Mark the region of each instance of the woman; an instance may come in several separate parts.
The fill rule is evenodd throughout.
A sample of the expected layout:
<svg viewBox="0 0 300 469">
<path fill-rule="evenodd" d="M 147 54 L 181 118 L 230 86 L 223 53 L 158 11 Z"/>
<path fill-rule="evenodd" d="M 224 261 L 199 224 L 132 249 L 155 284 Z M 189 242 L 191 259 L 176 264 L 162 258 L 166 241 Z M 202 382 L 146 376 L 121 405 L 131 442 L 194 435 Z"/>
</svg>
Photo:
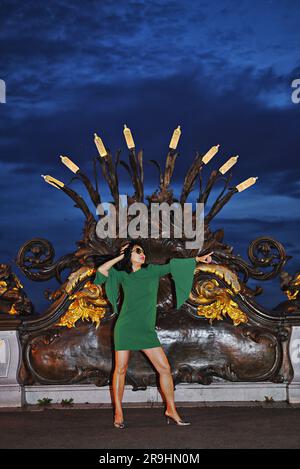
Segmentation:
<svg viewBox="0 0 300 469">
<path fill-rule="evenodd" d="M 182 420 L 177 412 L 174 401 L 174 385 L 170 365 L 155 331 L 157 295 L 160 277 L 171 273 L 175 284 L 177 308 L 181 306 L 188 297 L 192 288 L 194 272 L 197 262 L 211 263 L 211 253 L 193 258 L 172 258 L 170 262 L 163 265 L 145 263 L 145 252 L 140 242 L 133 240 L 121 248 L 121 254 L 103 263 L 97 270 L 94 282 L 97 285 L 105 283 L 105 288 L 107 296 L 117 314 L 117 303 L 119 286 L 123 285 L 124 299 L 119 316 L 114 326 L 115 366 L 112 383 L 115 404 L 114 427 L 119 428 L 126 428 L 123 419 L 122 402 L 126 373 L 128 366 L 130 350 L 141 350 L 146 354 L 159 374 L 160 386 L 166 400 L 166 407 L 165 414 L 168 423 L 172 421 L 179 425 L 190 425 Z M 119 271 L 114 266 L 119 267 Z"/>
</svg>

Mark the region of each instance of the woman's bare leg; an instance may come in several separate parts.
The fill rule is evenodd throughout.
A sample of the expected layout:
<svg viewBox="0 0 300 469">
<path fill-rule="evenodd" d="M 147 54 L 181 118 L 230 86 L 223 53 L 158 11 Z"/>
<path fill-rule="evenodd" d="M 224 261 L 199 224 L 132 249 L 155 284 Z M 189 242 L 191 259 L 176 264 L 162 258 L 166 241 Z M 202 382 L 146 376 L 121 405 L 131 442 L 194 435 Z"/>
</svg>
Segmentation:
<svg viewBox="0 0 300 469">
<path fill-rule="evenodd" d="M 172 376 L 169 362 L 162 347 L 153 347 L 155 348 L 144 349 L 142 350 L 150 360 L 158 372 L 160 377 L 160 386 L 166 400 L 166 411 L 177 420 L 181 419 L 175 407 L 174 396 L 174 384 Z"/>
<path fill-rule="evenodd" d="M 115 366 L 112 383 L 114 400 L 115 402 L 115 422 L 120 423 L 123 421 L 122 401 L 124 389 L 126 373 L 128 366 L 130 351 L 128 350 L 120 351 L 115 351 Z"/>
</svg>

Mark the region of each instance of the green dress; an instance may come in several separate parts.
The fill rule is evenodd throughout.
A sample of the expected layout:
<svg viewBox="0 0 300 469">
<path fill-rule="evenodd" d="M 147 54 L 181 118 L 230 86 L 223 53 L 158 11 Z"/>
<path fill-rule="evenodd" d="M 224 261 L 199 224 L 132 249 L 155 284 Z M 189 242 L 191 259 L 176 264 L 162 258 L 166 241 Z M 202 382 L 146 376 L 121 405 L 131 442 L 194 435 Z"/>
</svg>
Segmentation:
<svg viewBox="0 0 300 469">
<path fill-rule="evenodd" d="M 105 283 L 105 289 L 107 297 L 113 307 L 113 311 L 118 315 L 117 305 L 119 286 L 122 285 L 124 296 L 123 303 L 114 328 L 114 342 L 115 350 L 138 350 L 161 346 L 159 339 L 155 330 L 157 298 L 160 277 L 165 275 L 171 273 L 175 285 L 177 309 L 182 305 L 189 296 L 193 284 L 194 270 L 196 266 L 196 258 L 172 258 L 170 262 L 162 265 L 154 264 L 149 264 L 148 266 L 129 273 L 116 270 L 113 266 L 109 270 L 108 277 L 97 271 L 94 282 L 97 285 Z"/>
</svg>

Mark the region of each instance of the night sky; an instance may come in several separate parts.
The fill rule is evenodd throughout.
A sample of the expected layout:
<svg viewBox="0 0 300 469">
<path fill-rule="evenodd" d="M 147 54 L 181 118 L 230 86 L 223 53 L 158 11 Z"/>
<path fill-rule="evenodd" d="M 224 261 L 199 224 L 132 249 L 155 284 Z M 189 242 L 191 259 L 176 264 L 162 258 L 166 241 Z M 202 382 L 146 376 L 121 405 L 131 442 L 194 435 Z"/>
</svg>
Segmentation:
<svg viewBox="0 0 300 469">
<path fill-rule="evenodd" d="M 259 236 L 271 236 L 281 242 L 292 257 L 285 269 L 293 275 L 299 268 L 300 248 L 299 244 L 300 156 L 299 130 L 300 126 L 300 105 L 292 102 L 292 81 L 300 77 L 300 3 L 293 0 L 151 1 L 22 1 L 1 1 L 1 79 L 5 80 L 7 92 L 6 103 L 0 105 L 1 136 L 0 141 L 0 189 L 1 201 L 0 262 L 10 264 L 40 313 L 50 304 L 44 297 L 44 289 L 57 289 L 57 282 L 38 283 L 30 281 L 21 273 L 14 260 L 23 243 L 35 237 L 44 237 L 53 243 L 57 258 L 75 250 L 82 233 L 84 217 L 68 197 L 43 181 L 40 174 L 49 174 L 67 183 L 73 175 L 60 161 L 59 154 L 67 155 L 92 178 L 92 158 L 97 154 L 92 135 L 97 131 L 111 151 L 122 149 L 122 158 L 126 161 L 128 154 L 123 135 L 123 124 L 127 124 L 132 131 L 137 148 L 144 148 L 145 193 L 150 194 L 158 187 L 157 171 L 149 160 L 155 158 L 163 164 L 173 130 L 181 124 L 182 132 L 172 186 L 177 194 L 196 150 L 203 154 L 213 145 L 220 144 L 220 150 L 203 172 L 204 180 L 231 156 L 239 154 L 239 162 L 234 166 L 232 186 L 252 176 L 259 176 L 256 184 L 233 198 L 212 223 L 212 229 L 225 228 L 225 241 L 246 259 L 249 242 Z M 287 298 L 280 290 L 279 279 L 269 282 L 252 282 L 250 286 L 260 285 L 266 290 L 256 301 L 271 308 Z M 133 193 L 127 172 L 120 167 L 121 193 Z M 101 178 L 101 195 L 103 200 L 112 200 Z M 75 182 L 70 185 L 88 200 L 83 186 Z M 221 189 L 221 185 L 212 195 L 207 209 Z M 198 195 L 196 188 L 188 202 Z"/>
</svg>

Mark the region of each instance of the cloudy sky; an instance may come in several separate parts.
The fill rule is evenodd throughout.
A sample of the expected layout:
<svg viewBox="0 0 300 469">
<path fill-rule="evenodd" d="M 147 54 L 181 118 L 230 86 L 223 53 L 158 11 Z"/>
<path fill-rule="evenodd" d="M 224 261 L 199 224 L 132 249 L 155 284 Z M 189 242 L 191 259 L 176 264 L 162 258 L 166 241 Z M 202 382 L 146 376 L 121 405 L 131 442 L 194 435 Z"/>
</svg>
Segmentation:
<svg viewBox="0 0 300 469">
<path fill-rule="evenodd" d="M 195 150 L 205 153 L 212 145 L 220 144 L 220 151 L 204 170 L 204 179 L 231 156 L 238 154 L 240 159 L 234 168 L 232 183 L 236 184 L 251 176 L 258 176 L 257 184 L 235 196 L 213 222 L 212 229 L 225 228 L 225 242 L 234 246 L 234 251 L 246 258 L 249 242 L 259 236 L 271 236 L 283 243 L 288 254 L 293 256 L 286 268 L 291 274 L 299 270 L 300 247 L 298 237 L 300 213 L 299 142 L 300 105 L 292 102 L 292 81 L 300 77 L 300 3 L 292 0 L 230 0 L 132 1 L 90 0 L 86 2 L 60 0 L 46 1 L 1 1 L 1 66 L 0 78 L 6 82 L 6 104 L 0 104 L 0 189 L 1 201 L 0 262 L 10 263 L 40 312 L 48 305 L 42 294 L 46 288 L 57 288 L 56 282 L 34 284 L 25 278 L 14 262 L 18 249 L 32 237 L 45 237 L 54 244 L 57 257 L 75 250 L 82 233 L 83 217 L 64 194 L 44 182 L 40 175 L 49 174 L 68 183 L 72 174 L 60 163 L 59 154 L 67 155 L 92 177 L 92 158 L 96 154 L 93 139 L 94 132 L 98 133 L 113 152 L 121 148 L 124 161 L 128 157 L 122 131 L 124 122 L 131 128 L 137 147 L 144 148 L 146 195 L 157 188 L 157 173 L 148 160 L 155 158 L 163 164 L 173 129 L 181 124 L 182 134 L 173 182 L 175 193 L 180 187 L 185 173 L 193 159 Z M 260 284 L 266 291 L 258 301 L 271 308 L 286 298 L 280 290 L 279 280 Z M 121 191 L 131 193 L 128 177 L 124 169 L 120 169 Z M 110 196 L 101 180 L 102 200 L 109 200 Z M 78 183 L 72 183 L 70 187 L 87 195 Z"/>
</svg>

